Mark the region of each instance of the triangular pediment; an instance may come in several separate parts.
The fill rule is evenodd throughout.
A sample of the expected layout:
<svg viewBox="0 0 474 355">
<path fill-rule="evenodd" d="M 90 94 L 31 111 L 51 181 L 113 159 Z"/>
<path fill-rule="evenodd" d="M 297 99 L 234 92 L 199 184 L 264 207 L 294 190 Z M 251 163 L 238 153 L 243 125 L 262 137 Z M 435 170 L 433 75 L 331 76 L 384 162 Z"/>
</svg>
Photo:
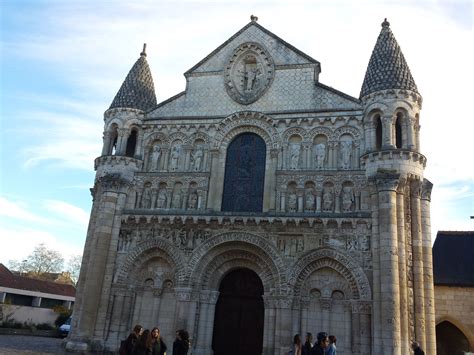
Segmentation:
<svg viewBox="0 0 474 355">
<path fill-rule="evenodd" d="M 229 58 L 236 49 L 241 45 L 245 43 L 257 43 L 267 51 L 276 66 L 287 65 L 298 65 L 311 64 L 318 67 L 321 66 L 319 62 L 296 48 L 260 25 L 256 22 L 252 21 L 236 33 L 197 64 L 185 73 L 186 76 L 199 73 L 210 72 L 216 72 L 224 70 Z"/>
</svg>

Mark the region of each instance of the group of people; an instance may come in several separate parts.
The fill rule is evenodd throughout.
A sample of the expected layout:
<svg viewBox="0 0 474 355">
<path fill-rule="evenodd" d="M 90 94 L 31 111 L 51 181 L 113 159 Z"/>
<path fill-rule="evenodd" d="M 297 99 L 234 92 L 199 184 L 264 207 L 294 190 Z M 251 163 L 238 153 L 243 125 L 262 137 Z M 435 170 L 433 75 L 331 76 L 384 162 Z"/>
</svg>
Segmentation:
<svg viewBox="0 0 474 355">
<path fill-rule="evenodd" d="M 302 343 L 301 335 L 297 334 L 294 337 L 292 346 L 290 350 L 286 355 L 336 355 L 336 344 L 337 340 L 334 335 L 329 335 L 325 332 L 321 332 L 317 334 L 317 341 L 313 344 L 313 337 L 311 333 L 307 333 L 305 341 L 306 342 Z"/>
<path fill-rule="evenodd" d="M 336 346 L 337 338 L 333 335 L 329 335 L 325 332 L 321 332 L 317 334 L 317 341 L 313 344 L 312 334 L 307 332 L 305 341 L 304 345 L 299 334 L 294 335 L 293 343 L 291 348 L 287 355 L 337 355 L 337 350 Z M 418 342 L 413 341 L 411 345 L 415 355 L 425 355 Z"/>
<path fill-rule="evenodd" d="M 119 351 L 120 355 L 163 355 L 167 352 L 167 347 L 160 334 L 160 330 L 156 327 L 151 330 L 145 329 L 140 325 L 136 325 L 131 333 L 126 340 L 122 341 Z M 173 344 L 173 355 L 187 355 L 190 345 L 188 332 L 182 329 L 176 331 L 176 338 Z"/>
</svg>

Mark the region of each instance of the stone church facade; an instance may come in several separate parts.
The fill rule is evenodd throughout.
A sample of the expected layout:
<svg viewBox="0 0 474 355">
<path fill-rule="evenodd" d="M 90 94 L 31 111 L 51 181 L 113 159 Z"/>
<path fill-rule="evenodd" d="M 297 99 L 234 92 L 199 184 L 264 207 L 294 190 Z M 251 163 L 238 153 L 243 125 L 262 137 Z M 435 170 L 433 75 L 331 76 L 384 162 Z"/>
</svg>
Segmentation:
<svg viewBox="0 0 474 355">
<path fill-rule="evenodd" d="M 322 65 L 266 29 L 253 20 L 186 73 L 186 90 L 158 105 L 144 48 L 105 115 L 103 154 L 95 160 L 96 178 L 92 191 L 93 201 L 71 332 L 65 347 L 71 351 L 115 351 L 136 322 L 148 328 L 158 325 L 166 342 L 171 346 L 176 329 L 185 328 L 190 334 L 193 354 L 285 354 L 295 333 L 326 331 L 337 336 L 339 354 L 408 354 L 410 340 L 417 339 L 428 355 L 436 352 L 430 221 L 430 195 L 432 184 L 422 176 L 427 159 L 421 154 L 419 116 L 422 99 L 387 20 L 383 22 L 358 99 L 318 82 Z"/>
</svg>

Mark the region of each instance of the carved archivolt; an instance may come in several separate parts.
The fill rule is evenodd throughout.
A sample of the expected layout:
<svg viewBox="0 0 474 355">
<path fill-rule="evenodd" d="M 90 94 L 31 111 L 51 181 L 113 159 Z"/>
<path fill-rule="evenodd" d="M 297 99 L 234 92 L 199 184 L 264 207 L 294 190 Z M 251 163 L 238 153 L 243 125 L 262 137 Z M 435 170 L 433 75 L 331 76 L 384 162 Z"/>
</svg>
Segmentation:
<svg viewBox="0 0 474 355">
<path fill-rule="evenodd" d="M 345 134 L 348 134 L 352 136 L 355 140 L 359 140 L 361 137 L 361 132 L 356 128 L 348 126 L 344 126 L 335 130 L 334 135 L 334 139 L 336 140 L 340 140 L 341 136 Z"/>
<path fill-rule="evenodd" d="M 162 144 L 166 146 L 169 145 L 169 140 L 167 136 L 160 132 L 156 132 L 149 135 L 145 138 L 145 144 L 146 150 L 150 149 L 153 144 L 153 142 L 160 140 L 162 143 Z"/>
<path fill-rule="evenodd" d="M 171 144 L 176 141 L 181 141 L 181 143 L 186 145 L 189 144 L 189 140 L 187 135 L 181 132 L 175 132 L 177 133 L 170 134 L 168 138 L 168 139 Z"/>
<path fill-rule="evenodd" d="M 214 144 L 214 148 L 219 149 L 225 149 L 235 136 L 242 133 L 249 132 L 256 133 L 263 138 L 267 146 L 267 151 L 270 148 L 278 148 L 280 143 L 280 137 L 275 127 L 274 127 L 272 119 L 258 112 L 241 112 L 231 115 L 220 122 L 215 137 Z"/>
<path fill-rule="evenodd" d="M 207 265 L 213 263 L 213 258 L 224 252 L 232 250 L 244 250 L 248 253 L 255 255 L 265 263 L 259 265 L 266 265 L 265 270 L 271 270 L 274 279 L 277 278 L 274 282 L 277 287 L 284 282 L 286 278 L 284 273 L 285 265 L 278 250 L 268 239 L 263 236 L 253 234 L 245 232 L 227 232 L 212 237 L 208 239 L 202 244 L 194 250 L 190 258 L 188 265 L 190 280 L 196 280 L 200 278 L 204 270 L 209 267 L 212 271 L 212 267 Z"/>
<path fill-rule="evenodd" d="M 285 143 L 283 144 L 288 143 L 290 137 L 296 135 L 300 136 L 304 142 L 308 137 L 306 130 L 300 127 L 293 127 L 283 132 L 282 137 L 282 142 Z"/>
<path fill-rule="evenodd" d="M 202 132 L 196 132 L 189 137 L 188 142 L 193 145 L 196 140 L 203 140 L 206 145 L 210 145 L 211 141 L 211 138 L 206 134 Z"/>
<path fill-rule="evenodd" d="M 327 137 L 328 141 L 336 139 L 334 137 L 334 132 L 330 129 L 326 127 L 317 127 L 313 129 L 308 133 L 308 139 L 312 141 L 313 141 L 315 137 L 319 135 L 323 135 Z"/>
<path fill-rule="evenodd" d="M 128 253 L 127 257 L 123 263 L 118 267 L 115 283 L 125 283 L 133 272 L 139 268 L 142 264 L 150 259 L 159 257 L 166 260 L 176 272 L 176 277 L 178 282 L 184 280 L 184 276 L 186 261 L 177 248 L 169 242 L 161 238 L 151 238 L 140 243 Z"/>
<path fill-rule="evenodd" d="M 367 300 L 371 299 L 371 291 L 369 281 L 362 268 L 354 261 L 350 257 L 330 248 L 325 248 L 314 250 L 299 258 L 298 260 L 290 270 L 288 274 L 288 283 L 294 290 L 294 294 L 300 296 L 302 288 L 308 276 L 314 272 L 322 268 L 329 268 L 333 269 L 342 275 L 349 283 L 352 295 L 351 296 L 352 299 L 362 299 Z"/>
</svg>

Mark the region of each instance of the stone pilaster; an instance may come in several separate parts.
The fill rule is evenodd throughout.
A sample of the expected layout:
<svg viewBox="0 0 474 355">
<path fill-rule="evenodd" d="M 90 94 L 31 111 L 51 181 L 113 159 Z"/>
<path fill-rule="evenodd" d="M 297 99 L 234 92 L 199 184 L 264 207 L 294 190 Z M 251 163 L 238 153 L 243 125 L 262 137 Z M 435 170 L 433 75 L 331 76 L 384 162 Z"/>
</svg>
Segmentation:
<svg viewBox="0 0 474 355">
<path fill-rule="evenodd" d="M 380 258 L 381 310 L 381 333 L 383 354 L 401 355 L 400 342 L 400 315 L 398 253 L 397 230 L 397 199 L 396 192 L 399 182 L 399 174 L 382 174 L 378 173 L 376 177 L 379 205 L 379 220 Z"/>
<path fill-rule="evenodd" d="M 425 178 L 422 183 L 421 198 L 421 218 L 422 240 L 424 291 L 425 320 L 426 334 L 426 341 L 425 350 L 427 354 L 435 354 L 436 352 L 435 314 L 433 274 L 432 249 L 431 236 L 430 206 L 431 194 L 433 184 Z"/>
<path fill-rule="evenodd" d="M 420 199 L 421 195 L 421 183 L 418 179 L 411 181 L 411 202 L 412 238 L 413 260 L 414 295 L 415 330 L 415 335 L 416 339 L 424 350 L 426 347 L 425 320 L 425 302 L 424 279 L 423 256 L 422 238 L 421 219 L 421 203 Z"/>
<path fill-rule="evenodd" d="M 213 210 L 217 210 L 220 206 L 220 202 L 218 199 L 222 191 L 219 192 L 217 188 L 219 179 L 223 179 L 223 176 L 220 176 L 219 162 L 220 160 L 219 155 L 219 150 L 211 150 L 210 154 L 211 158 L 211 166 L 209 186 L 213 188 L 209 189 L 207 201 L 207 208 Z"/>
<path fill-rule="evenodd" d="M 200 355 L 206 355 L 211 352 L 212 344 L 213 327 L 214 323 L 215 307 L 218 299 L 219 293 L 218 291 L 214 291 L 202 290 L 199 296 L 200 308 L 199 318 L 198 323 L 196 345 L 193 351 L 193 354 Z"/>
</svg>

